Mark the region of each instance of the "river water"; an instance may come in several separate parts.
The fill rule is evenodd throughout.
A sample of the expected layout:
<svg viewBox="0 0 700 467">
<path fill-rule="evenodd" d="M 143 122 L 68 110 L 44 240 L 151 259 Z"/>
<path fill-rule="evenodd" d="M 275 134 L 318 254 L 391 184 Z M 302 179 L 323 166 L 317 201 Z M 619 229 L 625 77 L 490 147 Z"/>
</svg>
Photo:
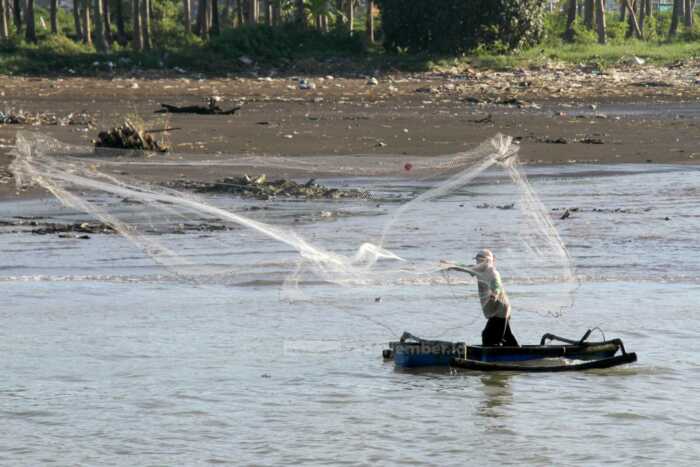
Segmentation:
<svg viewBox="0 0 700 467">
<path fill-rule="evenodd" d="M 227 281 L 190 281 L 170 275 L 122 237 L 99 234 L 86 241 L 20 232 L 0 234 L 1 269 L 0 346 L 3 377 L 0 381 L 0 464 L 5 465 L 508 465 L 695 465 L 700 455 L 700 376 L 697 304 L 700 300 L 700 170 L 679 166 L 577 166 L 528 168 L 532 184 L 549 208 L 577 207 L 570 218 L 560 221 L 561 209 L 551 214 L 573 257 L 580 285 L 575 288 L 575 305 L 559 318 L 519 310 L 520 305 L 543 303 L 562 286 L 555 283 L 531 283 L 503 274 L 514 306 L 513 330 L 521 342 L 536 342 L 545 331 L 574 338 L 597 326 L 609 337 L 619 337 L 640 356 L 638 363 L 614 369 L 565 374 L 488 374 L 441 371 L 401 372 L 381 359 L 381 349 L 404 330 L 429 337 L 478 343 L 483 322 L 472 282 L 427 280 L 399 286 L 345 287 L 315 282 L 301 287 L 312 299 L 289 303 L 280 290 L 294 254 L 275 243 L 252 238 L 245 248 L 216 248 L 211 245 L 233 245 L 226 236 L 242 234 L 231 231 L 171 235 L 183 256 L 234 269 Z M 460 204 L 466 216 L 489 214 L 469 208 L 481 201 L 478 189 L 440 199 L 429 210 L 412 214 L 421 227 L 420 245 L 403 245 L 413 258 L 468 260 L 473 253 L 459 222 L 444 222 Z M 352 245 L 380 213 L 371 206 L 289 202 L 271 205 L 301 232 L 319 239 L 335 235 Z M 49 216 L 58 220 L 85 219 L 48 199 L 1 204 L 0 217 Z M 410 192 L 416 189 L 387 180 L 366 181 L 366 188 Z M 505 189 L 496 192 L 504 204 L 513 196 Z M 351 213 L 329 217 L 318 214 L 326 211 Z M 243 202 L 218 197 L 218 204 Z"/>
</svg>

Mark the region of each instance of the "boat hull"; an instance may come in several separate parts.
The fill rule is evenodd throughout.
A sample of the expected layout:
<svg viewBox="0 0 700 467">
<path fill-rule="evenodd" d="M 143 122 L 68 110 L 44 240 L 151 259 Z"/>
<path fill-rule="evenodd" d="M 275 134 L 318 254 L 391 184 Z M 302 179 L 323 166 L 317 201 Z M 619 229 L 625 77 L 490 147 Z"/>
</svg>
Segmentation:
<svg viewBox="0 0 700 467">
<path fill-rule="evenodd" d="M 592 368 L 604 368 L 607 364 L 616 365 L 636 361 L 636 355 L 627 353 L 621 340 L 617 339 L 600 342 L 584 342 L 590 334 L 589 330 L 580 340 L 575 341 L 548 334 L 543 335 L 540 345 L 526 345 L 518 347 L 492 346 L 469 346 L 461 342 L 434 341 L 421 339 L 406 332 L 399 342 L 391 342 L 388 349 L 383 352 L 384 359 L 393 359 L 396 368 L 438 367 L 455 366 L 461 368 L 489 371 L 569 371 Z M 558 340 L 565 344 L 544 344 L 549 340 Z"/>
<path fill-rule="evenodd" d="M 461 358 L 453 358 L 450 362 L 451 367 L 467 370 L 489 372 L 495 371 L 504 372 L 555 372 L 578 371 L 596 369 L 603 369 L 630 363 L 637 361 L 637 357 L 636 353 L 626 353 L 621 355 L 583 362 L 574 360 L 569 362 L 543 364 L 546 359 L 530 362 L 530 364 L 521 362 L 515 363 L 491 362 L 485 362 Z"/>
</svg>

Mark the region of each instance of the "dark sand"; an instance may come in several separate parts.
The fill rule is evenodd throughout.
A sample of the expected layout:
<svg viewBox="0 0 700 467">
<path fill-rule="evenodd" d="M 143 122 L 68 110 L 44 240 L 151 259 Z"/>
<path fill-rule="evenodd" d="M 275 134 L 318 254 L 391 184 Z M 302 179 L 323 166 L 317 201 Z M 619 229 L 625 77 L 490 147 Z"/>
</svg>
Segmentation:
<svg viewBox="0 0 700 467">
<path fill-rule="evenodd" d="M 175 152 L 197 153 L 226 158 L 243 153 L 292 154 L 368 154 L 377 153 L 431 155 L 459 152 L 501 132 L 521 139 L 521 162 L 543 164 L 592 163 L 694 163 L 700 160 L 700 102 L 692 85 L 675 92 L 674 88 L 627 87 L 624 94 L 600 88 L 600 96 L 591 95 L 598 88 L 592 87 L 580 99 L 570 93 L 552 100 L 545 88 L 521 90 L 488 88 L 485 79 L 454 90 L 451 77 L 434 76 L 418 78 L 397 77 L 380 79 L 379 85 L 369 87 L 365 79 L 315 79 L 316 90 L 300 90 L 293 79 L 174 79 L 20 78 L 0 77 L 0 110 L 19 109 L 29 112 L 51 112 L 61 116 L 86 110 L 94 119 L 95 127 L 48 125 L 0 125 L 0 200 L 40 194 L 29 190 L 18 195 L 6 169 L 11 159 L 8 153 L 18 130 L 39 130 L 68 143 L 90 144 L 100 130 L 116 125 L 126 115 L 142 119 L 151 128 L 176 127 L 182 129 L 163 134 Z M 202 104 L 208 95 L 222 95 L 224 108 L 243 103 L 242 111 L 233 116 L 215 116 L 154 114 L 161 102 L 180 105 Z M 152 180 L 164 178 L 146 166 L 130 175 Z M 183 175 L 194 180 L 221 178 L 216 170 Z M 494 102 L 517 96 L 523 108 Z M 568 144 L 552 143 L 562 137 Z M 586 144 L 582 140 L 595 141 L 603 144 Z"/>
</svg>

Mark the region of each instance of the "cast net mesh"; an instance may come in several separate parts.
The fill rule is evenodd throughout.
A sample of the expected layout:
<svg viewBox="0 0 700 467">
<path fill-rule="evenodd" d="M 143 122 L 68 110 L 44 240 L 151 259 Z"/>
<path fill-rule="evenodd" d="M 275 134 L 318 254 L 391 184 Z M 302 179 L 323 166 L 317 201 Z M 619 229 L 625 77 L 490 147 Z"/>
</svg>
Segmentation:
<svg viewBox="0 0 700 467">
<path fill-rule="evenodd" d="M 298 299 L 324 283 L 365 290 L 378 287 L 418 287 L 439 284 L 464 285 L 472 280 L 464 275 L 442 273 L 437 264 L 443 258 L 469 263 L 478 249 L 488 248 L 494 251 L 506 288 L 517 285 L 521 299 L 514 299 L 513 308 L 557 316 L 572 305 L 576 283 L 571 259 L 546 209 L 531 186 L 518 163 L 518 144 L 500 134 L 465 152 L 441 156 L 369 155 L 324 155 L 302 156 L 244 155 L 218 157 L 189 154 L 156 155 L 69 145 L 39 133 L 19 132 L 12 170 L 19 185 L 41 185 L 68 207 L 86 213 L 113 227 L 117 232 L 144 250 L 150 259 L 180 279 L 200 283 L 279 285 L 285 298 Z M 324 196 L 307 199 L 286 195 L 263 200 L 225 192 L 197 194 L 169 182 L 176 180 L 216 179 L 243 175 L 292 178 L 303 183 L 311 177 L 326 186 L 359 192 L 347 197 Z"/>
</svg>

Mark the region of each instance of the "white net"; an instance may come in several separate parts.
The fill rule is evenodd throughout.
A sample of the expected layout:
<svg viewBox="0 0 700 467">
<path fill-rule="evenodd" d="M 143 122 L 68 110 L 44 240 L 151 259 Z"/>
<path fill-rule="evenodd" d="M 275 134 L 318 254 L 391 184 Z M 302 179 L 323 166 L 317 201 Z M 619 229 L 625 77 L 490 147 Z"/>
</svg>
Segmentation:
<svg viewBox="0 0 700 467">
<path fill-rule="evenodd" d="M 12 170 L 19 185 L 41 185 L 67 206 L 95 217 L 140 247 L 150 258 L 177 276 L 197 283 L 278 284 L 289 298 L 317 284 L 330 283 L 350 287 L 402 287 L 468 283 L 468 277 L 442 274 L 437 263 L 443 258 L 466 262 L 482 247 L 493 250 L 505 285 L 518 284 L 522 300 L 513 307 L 557 316 L 572 305 L 576 282 L 570 257 L 548 213 L 519 166 L 517 155 L 519 146 L 500 134 L 469 151 L 442 156 L 368 155 L 327 155 L 297 156 L 245 155 L 218 157 L 189 154 L 154 155 L 71 146 L 39 133 L 19 132 Z M 243 180 L 263 187 L 275 178 L 300 180 L 292 189 L 277 183 L 262 197 L 235 185 L 244 173 L 253 176 Z M 310 190 L 318 185 L 307 179 L 315 179 L 331 189 Z"/>
</svg>

